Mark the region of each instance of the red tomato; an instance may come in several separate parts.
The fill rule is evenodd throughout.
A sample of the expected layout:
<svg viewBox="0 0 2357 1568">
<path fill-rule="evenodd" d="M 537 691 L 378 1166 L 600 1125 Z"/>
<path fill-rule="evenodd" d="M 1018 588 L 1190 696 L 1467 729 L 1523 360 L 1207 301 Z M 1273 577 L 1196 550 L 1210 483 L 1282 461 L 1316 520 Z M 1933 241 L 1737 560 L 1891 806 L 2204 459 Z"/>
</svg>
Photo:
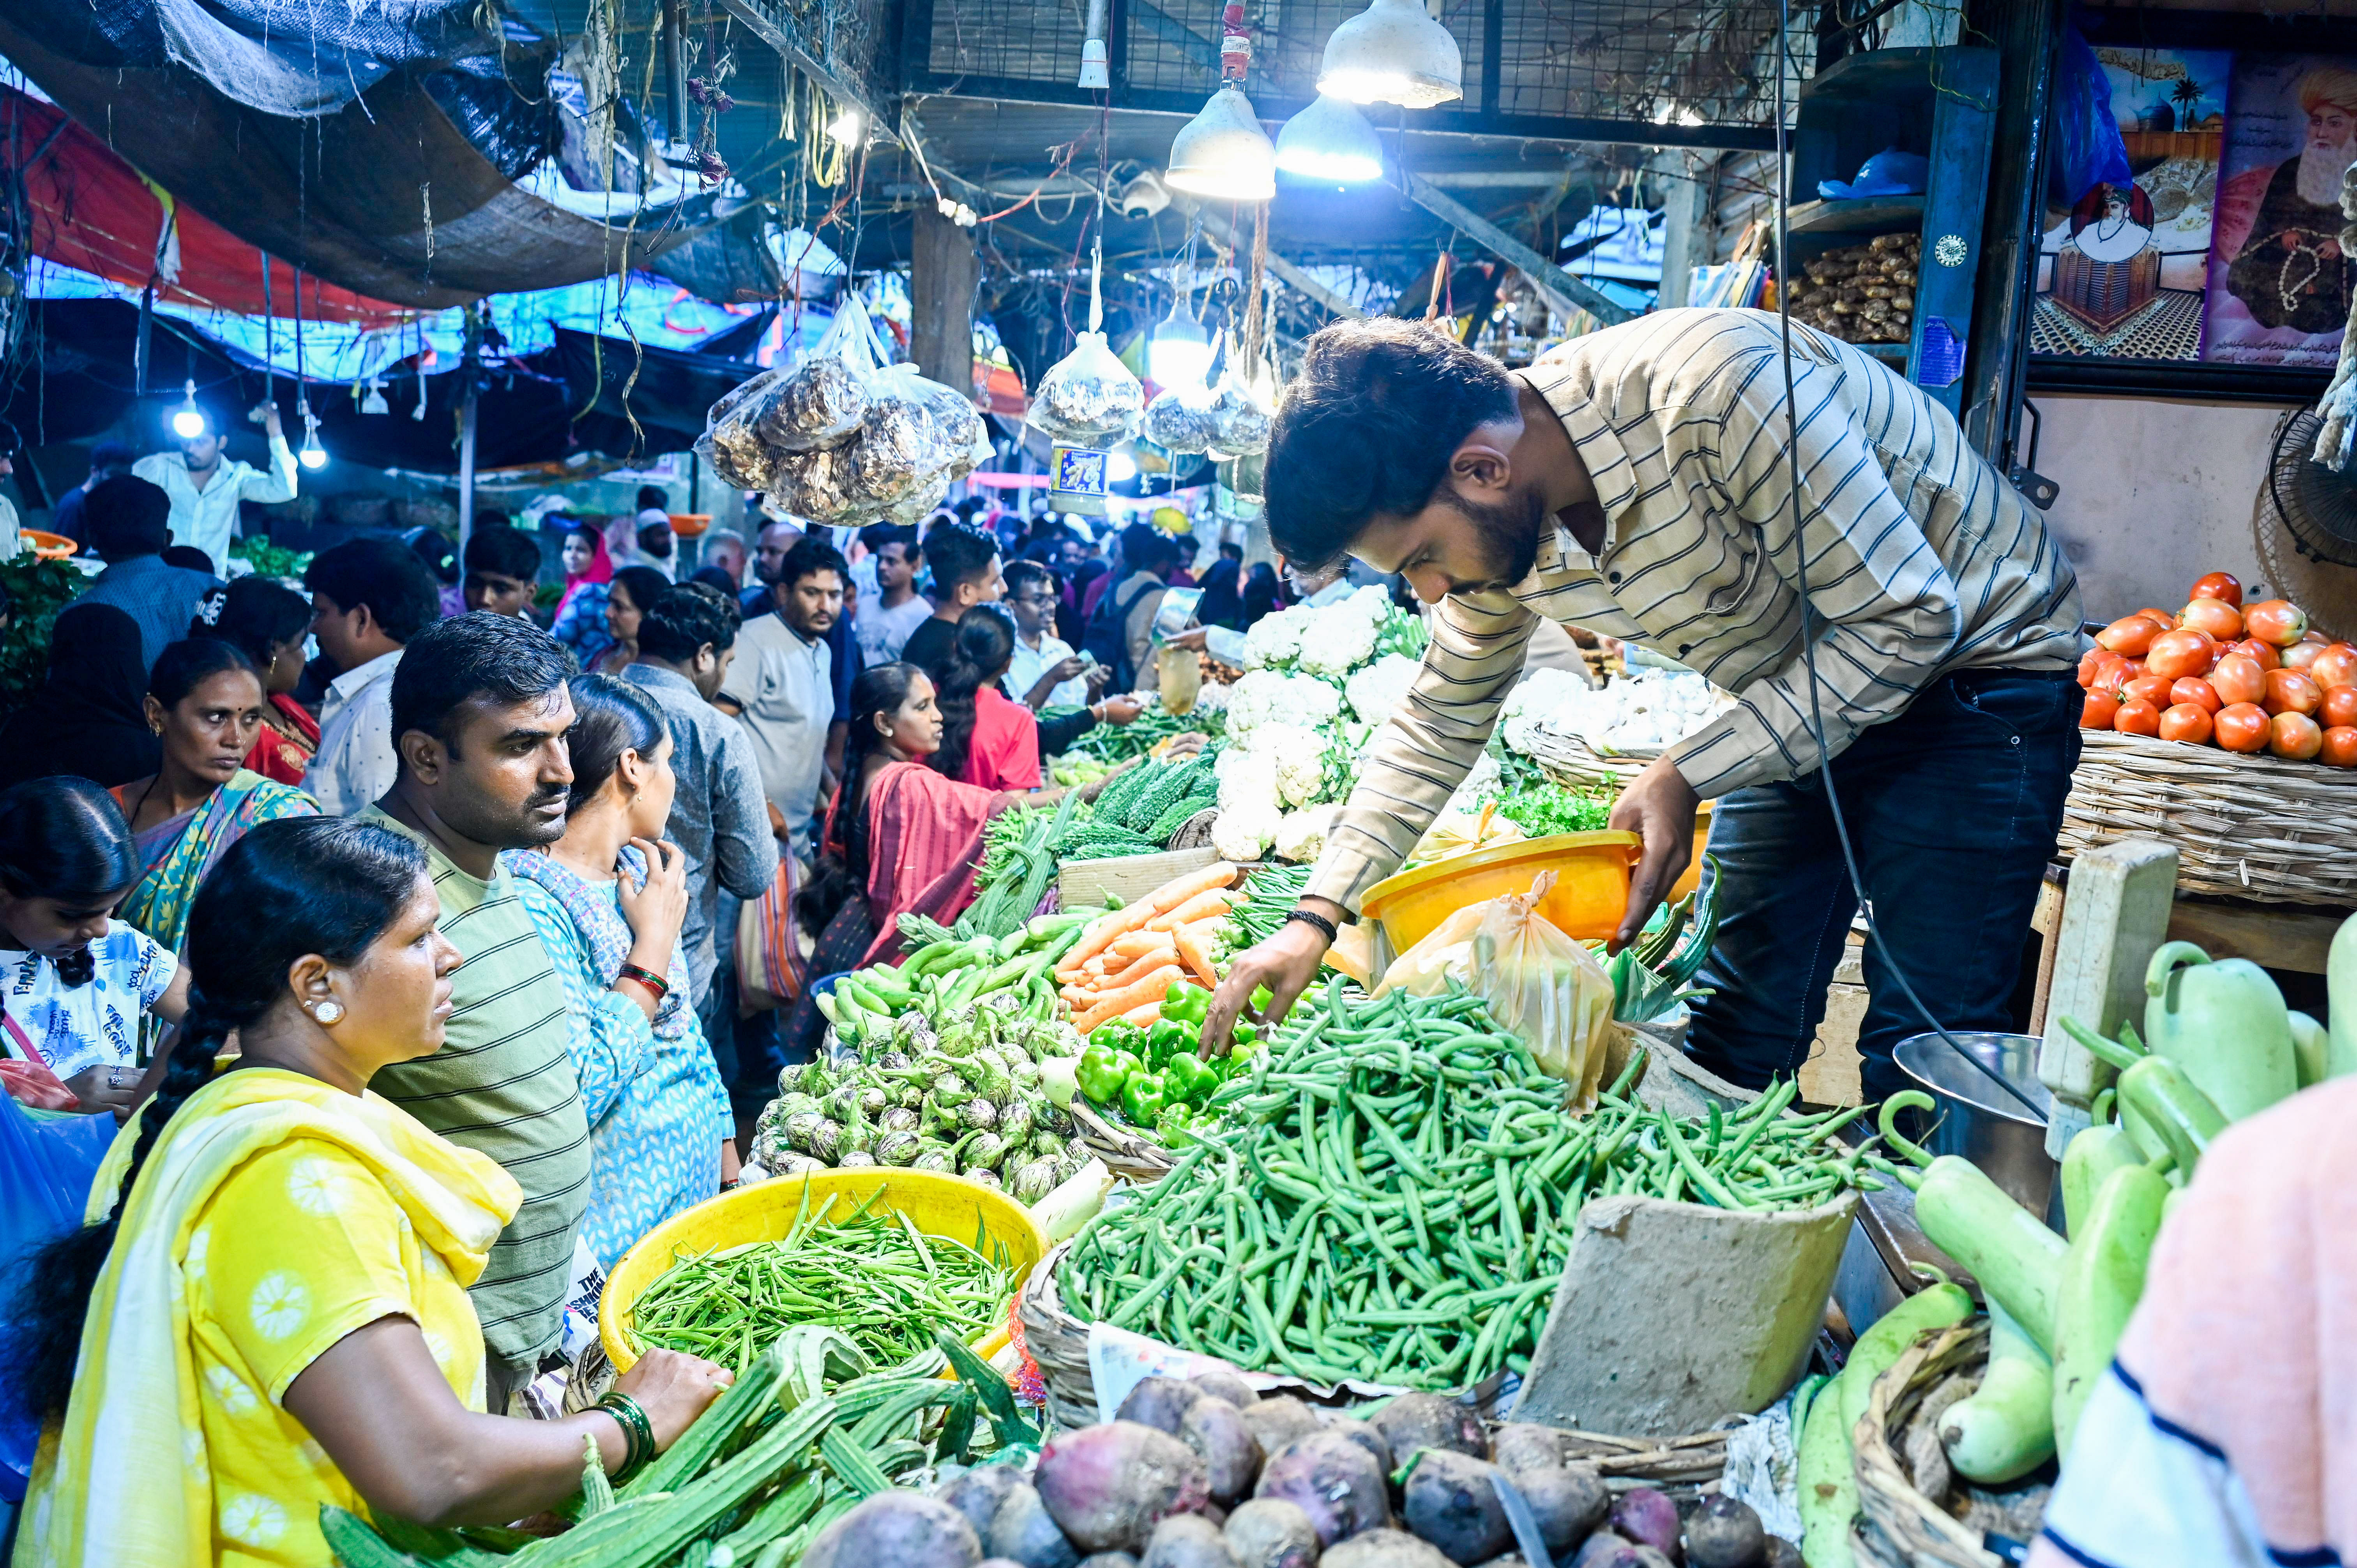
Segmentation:
<svg viewBox="0 0 2357 1568">
<path fill-rule="evenodd" d="M 2261 703 L 2270 714 L 2291 713 L 2306 715 L 2314 714 L 2321 704 L 2322 693 L 2309 677 L 2296 671 L 2286 669 L 2269 671 L 2266 678 L 2266 693 Z"/>
<path fill-rule="evenodd" d="M 2210 667 L 2213 639 L 2200 630 L 2180 628 L 2165 632 L 2154 639 L 2144 656 L 2147 674 L 2172 681 L 2180 677 L 2201 674 Z"/>
<path fill-rule="evenodd" d="M 2083 701 L 2080 723 L 2082 728 L 2099 730 L 2111 730 L 2121 704 L 2115 692 L 2098 687 L 2088 692 Z"/>
<path fill-rule="evenodd" d="M 2341 685 L 2327 689 L 2317 714 L 2319 724 L 2328 728 L 2357 725 L 2357 686 Z"/>
<path fill-rule="evenodd" d="M 2241 650 L 2237 650 L 2221 658 L 2207 678 L 2223 703 L 2255 703 L 2265 695 L 2266 672 L 2255 658 Z"/>
<path fill-rule="evenodd" d="M 2357 767 L 2357 727 L 2342 725 L 2325 728 L 2322 735 L 2319 760 L 2329 766 L 2344 768 Z"/>
<path fill-rule="evenodd" d="M 2115 716 L 2113 727 L 2120 733 L 2157 736 L 2159 729 L 2160 710 L 2150 703 L 2132 700 L 2121 704 Z"/>
<path fill-rule="evenodd" d="M 2303 714 L 2286 712 L 2278 714 L 2272 719 L 2268 749 L 2277 756 L 2297 760 L 2309 759 L 2319 756 L 2322 743 L 2322 733 L 2312 718 Z"/>
<path fill-rule="evenodd" d="M 2284 649 L 2302 640 L 2308 629 L 2306 615 L 2298 607 L 2285 600 L 2276 599 L 2252 606 L 2244 613 L 2245 628 L 2250 637 Z"/>
<path fill-rule="evenodd" d="M 2096 640 L 2104 648 L 2131 657 L 2142 656 L 2164 628 L 2151 618 L 2138 614 L 2122 618 L 2112 623 L 2097 635 Z"/>
<path fill-rule="evenodd" d="M 2141 658 L 2125 658 L 2120 668 L 2119 679 L 2123 682 L 2139 677 L 2147 673 L 2146 661 Z"/>
<path fill-rule="evenodd" d="M 2179 626 L 2201 631 L 2217 639 L 2230 641 L 2240 637 L 2243 631 L 2243 615 L 2234 606 L 2220 599 L 2197 597 L 2191 600 L 2179 614 Z"/>
<path fill-rule="evenodd" d="M 2176 618 L 2168 612 L 2156 607 L 2147 606 L 2134 613 L 2154 620 L 2165 629 L 2174 628 L 2178 624 Z"/>
<path fill-rule="evenodd" d="M 2305 639 L 2283 650 L 2282 656 L 2284 668 L 2305 672 L 2326 650 L 2326 644 Z"/>
<path fill-rule="evenodd" d="M 2326 647 L 2307 669 L 2309 676 L 2328 691 L 2337 686 L 2357 685 L 2357 648 L 2346 642 L 2336 642 Z"/>
<path fill-rule="evenodd" d="M 2332 640 L 2320 631 L 2312 627 L 2303 634 L 2302 642 L 2322 645 L 2327 645 Z"/>
<path fill-rule="evenodd" d="M 2171 704 L 2190 704 L 2201 706 L 2205 714 L 2215 714 L 2223 704 L 2223 700 L 2209 680 L 2199 677 L 2179 678 L 2172 683 L 2169 693 Z"/>
<path fill-rule="evenodd" d="M 2091 688 L 2094 683 L 2096 673 L 2106 651 L 2098 647 L 2092 647 L 2083 655 L 2077 669 L 2078 683 L 2084 689 Z"/>
<path fill-rule="evenodd" d="M 2215 742 L 2225 750 L 2245 753 L 2258 752 L 2267 745 L 2271 731 L 2269 716 L 2257 704 L 2250 703 L 2233 703 L 2222 709 L 2212 719 Z"/>
<path fill-rule="evenodd" d="M 2186 703 L 2172 705 L 2161 713 L 2157 734 L 2160 739 L 2206 745 L 2212 737 L 2214 724 L 2210 711 L 2197 703 Z"/>
<path fill-rule="evenodd" d="M 2126 677 L 2125 670 L 2129 661 L 2123 656 L 2099 648 L 2091 689 L 2115 689 Z"/>
<path fill-rule="evenodd" d="M 2238 579 L 2229 573 L 2219 571 L 2206 574 L 2193 585 L 2189 596 L 2195 599 L 2212 598 L 2238 607 L 2242 604 L 2243 591 Z"/>
<path fill-rule="evenodd" d="M 2250 637 L 2233 644 L 2233 651 L 2247 654 L 2258 661 L 2263 671 L 2272 671 L 2281 666 L 2280 650 L 2273 644 Z"/>
<path fill-rule="evenodd" d="M 2140 702 L 2148 703 L 2158 709 L 2170 705 L 2173 682 L 2166 677 L 2147 674 L 2125 682 L 2119 691 L 2123 702 Z"/>
</svg>

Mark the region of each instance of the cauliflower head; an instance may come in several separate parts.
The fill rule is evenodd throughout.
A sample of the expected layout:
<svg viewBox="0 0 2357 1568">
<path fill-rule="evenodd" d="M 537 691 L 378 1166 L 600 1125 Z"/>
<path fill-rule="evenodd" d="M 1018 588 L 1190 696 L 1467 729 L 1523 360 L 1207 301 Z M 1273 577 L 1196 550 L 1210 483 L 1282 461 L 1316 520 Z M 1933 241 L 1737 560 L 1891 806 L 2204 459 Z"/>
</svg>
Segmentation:
<svg viewBox="0 0 2357 1568">
<path fill-rule="evenodd" d="M 1231 749 L 1223 752 L 1215 764 L 1215 776 L 1219 780 L 1218 803 L 1223 812 L 1249 803 L 1265 803 L 1274 808 L 1280 798 L 1276 757 L 1272 753 Z"/>
<path fill-rule="evenodd" d="M 1321 854 L 1338 807 L 1329 804 L 1310 806 L 1286 814 L 1279 822 L 1274 838 L 1274 852 L 1279 859 L 1298 864 L 1315 861 Z"/>
<path fill-rule="evenodd" d="M 1374 658 L 1379 628 L 1351 609 L 1349 603 L 1328 608 L 1310 635 L 1305 637 L 1299 658 L 1300 668 L 1310 674 L 1339 678 Z"/>
<path fill-rule="evenodd" d="M 1297 610 L 1283 610 L 1265 616 L 1245 631 L 1244 668 L 1248 671 L 1288 664 L 1299 656 L 1308 617 Z"/>
<path fill-rule="evenodd" d="M 1241 802 L 1232 809 L 1223 806 L 1212 827 L 1212 845 L 1224 860 L 1240 863 L 1260 859 L 1276 835 L 1284 817 L 1273 800 Z"/>
<path fill-rule="evenodd" d="M 1420 666 L 1419 661 L 1396 653 L 1384 655 L 1350 675 L 1343 687 L 1350 705 L 1361 721 L 1372 725 L 1382 724 L 1404 701 Z"/>
</svg>

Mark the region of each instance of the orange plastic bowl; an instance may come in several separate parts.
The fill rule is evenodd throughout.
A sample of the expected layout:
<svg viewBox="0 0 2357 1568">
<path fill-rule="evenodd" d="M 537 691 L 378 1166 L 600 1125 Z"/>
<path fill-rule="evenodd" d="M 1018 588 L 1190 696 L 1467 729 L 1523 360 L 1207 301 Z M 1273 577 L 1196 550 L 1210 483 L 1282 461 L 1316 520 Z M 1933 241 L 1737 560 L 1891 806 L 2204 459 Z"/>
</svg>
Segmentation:
<svg viewBox="0 0 2357 1568">
<path fill-rule="evenodd" d="M 1539 912 L 1560 929 L 1577 940 L 1604 940 L 1614 934 L 1625 914 L 1631 871 L 1640 854 L 1641 840 L 1632 832 L 1607 830 L 1519 840 L 1448 857 L 1385 879 L 1368 890 L 1361 899 L 1361 916 L 1382 921 L 1393 952 L 1402 954 L 1460 908 L 1510 894 L 1526 895 L 1539 872 L 1554 870 L 1557 879 L 1539 906 Z"/>
<path fill-rule="evenodd" d="M 695 538 L 705 533 L 710 526 L 712 519 L 711 514 L 668 514 L 674 533 L 680 537 Z"/>
<path fill-rule="evenodd" d="M 20 534 L 24 545 L 40 557 L 49 559 L 62 559 L 75 554 L 81 547 L 76 542 L 63 535 L 30 528 L 22 528 Z"/>
</svg>

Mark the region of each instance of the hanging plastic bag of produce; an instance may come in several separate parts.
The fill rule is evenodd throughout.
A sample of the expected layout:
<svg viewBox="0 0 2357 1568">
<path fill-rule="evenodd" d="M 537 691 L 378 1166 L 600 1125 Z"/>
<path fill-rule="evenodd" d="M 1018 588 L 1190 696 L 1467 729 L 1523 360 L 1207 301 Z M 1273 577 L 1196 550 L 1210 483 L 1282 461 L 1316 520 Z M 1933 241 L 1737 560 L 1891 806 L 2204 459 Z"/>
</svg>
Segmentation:
<svg viewBox="0 0 2357 1568">
<path fill-rule="evenodd" d="M 1029 407 L 1028 423 L 1056 442 L 1096 450 L 1128 437 L 1134 431 L 1144 404 L 1143 385 L 1112 350 L 1103 331 L 1080 332 L 1074 350 L 1042 376 Z"/>
<path fill-rule="evenodd" d="M 800 452 L 842 444 L 858 432 L 870 403 L 870 381 L 884 362 L 867 313 L 856 294 L 846 291 L 831 326 L 813 350 L 786 372 L 755 420 L 761 439 L 780 452 Z"/>
<path fill-rule="evenodd" d="M 1265 363 L 1248 371 L 1238 362 L 1231 361 L 1215 392 L 1211 411 L 1216 431 L 1210 446 L 1220 457 L 1233 458 L 1265 453 L 1273 427 L 1276 385 L 1274 371 Z"/>
<path fill-rule="evenodd" d="M 1614 993 L 1611 980 L 1596 955 L 1536 912 L 1555 880 L 1555 872 L 1541 872 L 1527 895 L 1510 895 L 1460 908 L 1393 962 L 1372 994 L 1380 996 L 1395 988 L 1423 996 L 1440 993 L 1452 977 L 1484 1000 L 1497 1024 L 1529 1045 L 1542 1070 L 1569 1085 L 1572 1110 L 1581 1112 L 1593 1109 L 1604 1064 Z"/>
<path fill-rule="evenodd" d="M 756 423 L 787 371 L 780 369 L 761 372 L 724 395 L 709 411 L 705 430 L 694 444 L 694 451 L 711 465 L 723 482 L 742 489 L 767 490 L 774 478 L 775 456 L 757 431 Z"/>
<path fill-rule="evenodd" d="M 1214 393 L 1199 384 L 1163 389 L 1146 407 L 1140 427 L 1140 435 L 1175 455 L 1197 455 L 1207 451 L 1219 433 L 1214 409 Z"/>
</svg>

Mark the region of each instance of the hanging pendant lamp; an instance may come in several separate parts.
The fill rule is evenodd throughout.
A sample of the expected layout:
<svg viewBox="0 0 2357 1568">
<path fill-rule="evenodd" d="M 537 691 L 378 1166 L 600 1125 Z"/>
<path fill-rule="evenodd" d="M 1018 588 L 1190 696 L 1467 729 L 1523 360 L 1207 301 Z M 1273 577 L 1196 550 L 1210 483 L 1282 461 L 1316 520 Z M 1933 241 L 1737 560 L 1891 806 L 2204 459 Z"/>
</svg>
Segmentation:
<svg viewBox="0 0 2357 1568">
<path fill-rule="evenodd" d="M 1248 97 L 1237 87 L 1228 84 L 1213 93 L 1203 109 L 1174 138 L 1164 182 L 1179 190 L 1220 199 L 1257 202 L 1275 197 L 1275 148 L 1256 119 Z"/>
<path fill-rule="evenodd" d="M 1338 184 L 1361 183 L 1382 177 L 1381 144 L 1374 128 L 1354 105 L 1344 100 L 1323 93 L 1283 126 L 1275 142 L 1275 166 L 1286 173 Z"/>
<path fill-rule="evenodd" d="M 1365 11 L 1338 26 L 1328 40 L 1318 84 L 1318 91 L 1360 103 L 1384 102 L 1419 109 L 1463 98 L 1461 50 L 1455 38 L 1415 0 L 1373 0 Z"/>
</svg>

